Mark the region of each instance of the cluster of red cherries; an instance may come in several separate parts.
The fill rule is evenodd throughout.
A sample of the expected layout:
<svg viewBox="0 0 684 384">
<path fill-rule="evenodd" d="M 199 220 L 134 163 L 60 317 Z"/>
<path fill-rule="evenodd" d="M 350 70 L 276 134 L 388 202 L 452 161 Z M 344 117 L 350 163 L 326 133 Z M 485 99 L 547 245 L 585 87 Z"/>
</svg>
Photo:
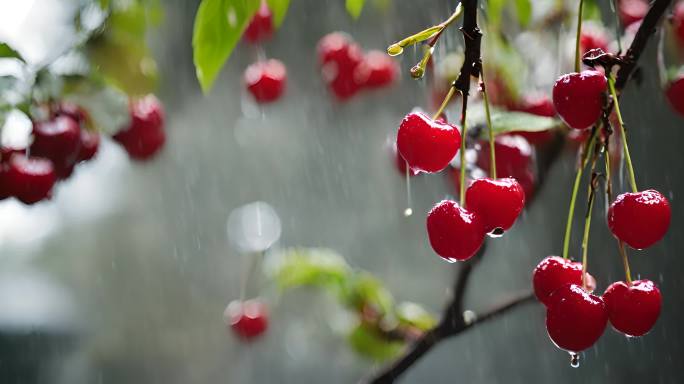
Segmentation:
<svg viewBox="0 0 684 384">
<path fill-rule="evenodd" d="M 47 118 L 33 120 L 32 140 L 29 146 L 25 148 L 0 147 L 0 199 L 14 197 L 26 204 L 33 204 L 51 197 L 53 188 L 57 181 L 66 179 L 71 176 L 76 165 L 94 158 L 100 145 L 100 134 L 92 128 L 92 124 L 86 110 L 76 105 L 67 102 L 47 107 Z M 155 96 L 150 95 L 131 101 L 129 105 L 130 123 L 112 137 L 136 160 L 146 160 L 158 152 L 165 142 L 163 106 Z"/>
<path fill-rule="evenodd" d="M 436 204 L 427 215 L 427 230 L 430 243 L 435 252 L 449 262 L 462 261 L 469 259 L 478 251 L 488 233 L 498 235 L 511 227 L 524 207 L 525 195 L 523 187 L 513 178 L 480 178 L 471 182 L 466 191 L 464 207 L 452 200 L 444 200 Z M 434 120 L 421 112 L 412 112 L 405 116 L 398 129 L 396 144 L 398 152 L 412 172 L 436 173 L 446 168 L 459 151 L 462 138 L 458 127 L 441 120 Z"/>
<path fill-rule="evenodd" d="M 364 54 L 361 48 L 347 34 L 340 32 L 334 32 L 323 37 L 318 44 L 318 56 L 322 76 L 325 83 L 333 95 L 340 101 L 347 101 L 363 89 L 377 89 L 391 85 L 397 77 L 398 70 L 397 63 L 381 51 L 370 51 Z M 247 89 L 257 103 L 263 104 L 276 101 L 284 94 L 287 82 L 287 71 L 285 65 L 277 59 L 258 60 L 247 67 L 243 77 Z M 264 0 L 246 30 L 244 36 L 245 41 L 252 44 L 258 44 L 268 39 L 273 35 L 274 29 L 272 13 Z"/>
</svg>

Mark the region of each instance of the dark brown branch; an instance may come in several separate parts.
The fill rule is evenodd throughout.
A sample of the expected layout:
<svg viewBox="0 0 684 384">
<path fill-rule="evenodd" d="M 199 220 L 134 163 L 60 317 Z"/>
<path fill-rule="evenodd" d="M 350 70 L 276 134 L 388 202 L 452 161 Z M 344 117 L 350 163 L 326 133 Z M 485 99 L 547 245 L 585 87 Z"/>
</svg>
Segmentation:
<svg viewBox="0 0 684 384">
<path fill-rule="evenodd" d="M 642 21 L 633 41 L 623 58 L 624 63 L 621 65 L 617 74 L 616 85 L 617 89 L 623 89 L 635 68 L 638 60 L 645 48 L 650 37 L 656 33 L 657 25 L 666 11 L 672 0 L 655 0 L 652 4 L 650 9 Z"/>
<path fill-rule="evenodd" d="M 438 325 L 424 334 L 407 350 L 405 354 L 372 376 L 361 382 L 366 383 L 391 383 L 407 370 L 434 346 L 444 339 L 458 335 L 475 326 L 499 316 L 523 304 L 534 301 L 534 296 L 531 292 L 522 294 L 482 314 L 470 323 L 466 322 L 463 317 L 463 303 L 470 276 L 477 261 L 482 254 L 478 254 L 472 261 L 462 265 L 455 282 L 453 296 L 446 308 Z M 452 85 L 463 93 L 464 107 L 469 93 L 471 77 L 478 77 L 482 67 L 480 48 L 482 35 L 477 24 L 477 0 L 466 0 L 462 2 L 464 9 L 463 33 L 465 42 L 465 59 L 458 78 Z M 640 27 L 626 54 L 621 58 L 615 87 L 622 89 L 632 74 L 649 38 L 655 33 L 657 25 L 672 0 L 655 0 Z M 539 167 L 539 180 L 543 180 L 546 173 L 557 156 L 549 151 L 558 152 L 559 139 L 553 145 L 548 147 L 539 160 L 546 162 Z M 611 102 L 604 115 L 608 116 L 613 107 Z"/>
</svg>

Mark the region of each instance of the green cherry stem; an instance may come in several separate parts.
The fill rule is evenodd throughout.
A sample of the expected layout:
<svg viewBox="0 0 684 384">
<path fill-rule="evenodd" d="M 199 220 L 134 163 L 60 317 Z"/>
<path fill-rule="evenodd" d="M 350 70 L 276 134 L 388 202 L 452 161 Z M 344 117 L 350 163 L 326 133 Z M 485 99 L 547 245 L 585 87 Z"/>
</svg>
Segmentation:
<svg viewBox="0 0 684 384">
<path fill-rule="evenodd" d="M 615 29 L 615 34 L 618 48 L 618 52 L 622 52 L 621 34 L 620 30 L 621 26 L 620 18 L 618 12 L 618 0 L 612 0 L 610 4 L 614 15 Z"/>
<path fill-rule="evenodd" d="M 568 259 L 569 243 L 571 235 L 572 224 L 574 213 L 576 200 L 584 168 L 586 167 L 590 153 L 593 153 L 595 144 L 599 129 L 595 129 L 585 149 L 585 152 L 577 171 L 573 186 L 570 202 L 569 212 L 567 218 L 563 246 L 562 258 Z"/>
<path fill-rule="evenodd" d="M 582 25 L 583 11 L 583 6 L 584 0 L 580 0 L 579 4 L 578 13 L 578 17 L 576 35 L 575 53 L 575 57 L 574 68 L 575 72 L 580 72 L 580 38 Z"/>
<path fill-rule="evenodd" d="M 624 150 L 632 192 L 638 192 L 633 165 L 630 154 L 627 141 L 626 132 L 623 119 L 621 113 L 619 102 L 613 79 L 611 75 L 608 79 L 608 83 L 610 91 L 614 104 L 618 120 L 618 126 L 620 133 Z"/>
<path fill-rule="evenodd" d="M 392 56 L 400 55 L 407 46 L 415 44 L 425 40 L 432 39 L 429 43 L 433 47 L 443 30 L 460 17 L 463 12 L 463 7 L 461 3 L 459 3 L 454 11 L 448 19 L 437 25 L 430 27 L 390 45 L 387 50 L 388 54 Z"/>
<path fill-rule="evenodd" d="M 443 100 L 439 108 L 435 114 L 433 115 L 432 120 L 436 120 L 442 113 L 445 109 L 451 99 L 456 91 L 456 87 L 452 86 Z"/>
<path fill-rule="evenodd" d="M 589 186 L 589 194 L 586 213 L 585 218 L 584 230 L 582 242 L 582 285 L 585 290 L 586 288 L 586 275 L 587 269 L 588 247 L 591 219 L 593 208 L 593 204 L 595 199 L 596 183 L 596 174 L 593 173 L 593 170 L 595 166 L 595 158 L 592 162 L 592 177 Z"/>
<path fill-rule="evenodd" d="M 490 156 L 490 177 L 495 180 L 497 179 L 497 173 L 496 169 L 497 167 L 495 151 L 495 145 L 493 127 L 491 121 L 490 108 L 488 99 L 488 95 L 486 90 L 484 70 L 483 67 L 480 71 L 480 91 L 482 92 L 485 109 L 485 113 L 488 129 Z"/>
<path fill-rule="evenodd" d="M 623 265 L 625 272 L 627 283 L 630 287 L 632 284 L 632 280 L 630 267 L 628 259 L 628 256 L 624 245 L 624 241 L 618 240 L 618 247 L 621 257 L 623 264 Z"/>
<path fill-rule="evenodd" d="M 461 121 L 460 121 L 462 129 L 461 136 L 462 136 L 460 152 L 460 174 L 459 197 L 459 203 L 461 207 L 465 207 L 465 178 L 467 165 L 466 164 L 466 158 L 465 154 L 466 150 L 467 134 L 466 111 L 467 113 L 467 97 L 461 93 L 462 101 L 462 108 Z"/>
</svg>

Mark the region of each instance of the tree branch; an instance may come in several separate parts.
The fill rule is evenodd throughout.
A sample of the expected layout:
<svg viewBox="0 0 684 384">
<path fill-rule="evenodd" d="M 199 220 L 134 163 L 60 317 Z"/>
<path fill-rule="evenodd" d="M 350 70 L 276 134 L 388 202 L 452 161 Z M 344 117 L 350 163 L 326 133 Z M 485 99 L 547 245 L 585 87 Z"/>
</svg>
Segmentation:
<svg viewBox="0 0 684 384">
<path fill-rule="evenodd" d="M 455 281 L 453 296 L 446 307 L 439 324 L 416 341 L 402 356 L 361 383 L 392 383 L 438 343 L 447 338 L 458 335 L 480 324 L 497 317 L 534 300 L 534 294 L 530 292 L 523 293 L 480 315 L 470 322 L 466 322 L 463 316 L 463 304 L 470 277 L 475 265 L 484 252 L 484 246 L 470 262 L 462 264 Z M 466 0 L 462 2 L 464 9 L 464 17 L 462 31 L 465 42 L 465 58 L 459 76 L 452 85 L 462 92 L 465 105 L 470 88 L 471 77 L 478 77 L 482 66 L 480 51 L 482 35 L 477 24 L 477 0 Z M 626 54 L 621 58 L 615 87 L 622 89 L 630 78 L 649 39 L 656 31 L 656 27 L 672 0 L 655 0 L 651 6 Z M 559 140 L 555 145 L 551 145 L 539 158 L 546 162 L 553 162 L 556 158 L 558 150 Z M 539 169 L 539 180 L 544 180 L 545 173 L 549 170 L 551 164 L 540 164 Z"/>
</svg>

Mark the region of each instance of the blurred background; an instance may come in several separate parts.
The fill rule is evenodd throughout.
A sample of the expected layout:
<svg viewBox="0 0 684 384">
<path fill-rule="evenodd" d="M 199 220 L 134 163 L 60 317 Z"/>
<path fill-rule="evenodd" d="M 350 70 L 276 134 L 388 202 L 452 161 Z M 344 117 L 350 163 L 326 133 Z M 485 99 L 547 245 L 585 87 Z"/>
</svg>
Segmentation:
<svg viewBox="0 0 684 384">
<path fill-rule="evenodd" d="M 229 302 L 238 298 L 249 256 L 232 247 L 227 235 L 227 219 L 232 210 L 257 200 L 270 204 L 280 218 L 282 234 L 274 249 L 297 246 L 332 248 L 353 267 L 373 272 L 398 299 L 418 302 L 437 316 L 445 303 L 458 265 L 447 264 L 430 249 L 424 227 L 425 214 L 435 202 L 456 193 L 448 175 L 421 175 L 412 179 L 414 216 L 404 217 L 405 185 L 388 147 L 403 116 L 417 106 L 429 109 L 430 93 L 425 81 L 413 81 L 407 74 L 421 54 L 410 48 L 399 58 L 402 79 L 389 89 L 365 93 L 345 103 L 335 102 L 322 82 L 316 58 L 316 44 L 323 35 L 336 30 L 348 32 L 363 48 L 384 50 L 390 43 L 446 18 L 452 10 L 452 0 L 390 1 L 382 7 L 367 6 L 356 22 L 349 17 L 341 0 L 294 0 L 282 26 L 262 49 L 239 43 L 209 95 L 201 94 L 192 60 L 193 19 L 200 1 L 164 0 L 162 22 L 148 31 L 148 41 L 159 70 L 158 96 L 166 108 L 167 145 L 153 161 L 133 164 L 122 149 L 106 138 L 96 159 L 78 168 L 74 176 L 59 185 L 52 200 L 28 207 L 13 199 L 0 201 L 0 383 L 352 383 L 381 366 L 357 355 L 344 340 L 345 311 L 323 291 L 300 289 L 280 294 L 261 273 L 254 274 L 246 296 L 261 296 L 269 305 L 270 327 L 262 339 L 243 344 L 226 329 L 222 313 Z M 651 44 L 642 58 L 644 81 L 629 83 L 623 98 L 623 113 L 630 130 L 631 149 L 639 185 L 659 189 L 672 203 L 672 225 L 664 240 L 647 250 L 630 252 L 633 274 L 654 280 L 663 292 L 663 312 L 653 331 L 643 338 L 627 339 L 611 329 L 582 358 L 580 369 L 570 368 L 567 354 L 555 348 L 546 335 L 543 306 L 532 303 L 437 346 L 403 377 L 402 382 L 463 382 L 486 383 L 537 382 L 574 383 L 639 382 L 672 383 L 683 381 L 680 361 L 684 358 L 683 252 L 684 206 L 680 201 L 684 163 L 679 146 L 684 140 L 684 121 L 668 108 L 655 71 L 656 44 Z M 573 149 L 565 147 L 530 208 L 505 237 L 487 240 L 487 253 L 473 277 L 465 306 L 478 312 L 531 285 L 531 270 L 545 255 L 559 254 L 576 157 Z M 62 47 L 73 33 L 74 4 L 66 0 L 35 0 L 0 4 L 0 37 L 13 41 L 27 59 L 38 62 Z M 288 66 L 288 89 L 281 102 L 261 107 L 248 100 L 241 74 L 260 55 L 277 58 Z M 605 204 L 599 199 L 592 228 L 589 265 L 601 291 L 624 275 L 614 240 L 603 223 Z M 545 58 L 560 56 L 547 46 L 526 44 L 527 55 L 546 68 L 519 75 L 524 88 L 549 93 L 555 78 L 570 67 Z M 436 60 L 461 45 L 459 31 L 452 27 L 436 49 Z M 581 227 L 577 224 L 570 252 L 579 255 Z M 455 120 L 457 103 L 451 105 L 447 113 Z M 628 188 L 622 180 L 615 186 L 622 192 Z M 569 36 L 570 24 L 560 31 Z"/>
</svg>

